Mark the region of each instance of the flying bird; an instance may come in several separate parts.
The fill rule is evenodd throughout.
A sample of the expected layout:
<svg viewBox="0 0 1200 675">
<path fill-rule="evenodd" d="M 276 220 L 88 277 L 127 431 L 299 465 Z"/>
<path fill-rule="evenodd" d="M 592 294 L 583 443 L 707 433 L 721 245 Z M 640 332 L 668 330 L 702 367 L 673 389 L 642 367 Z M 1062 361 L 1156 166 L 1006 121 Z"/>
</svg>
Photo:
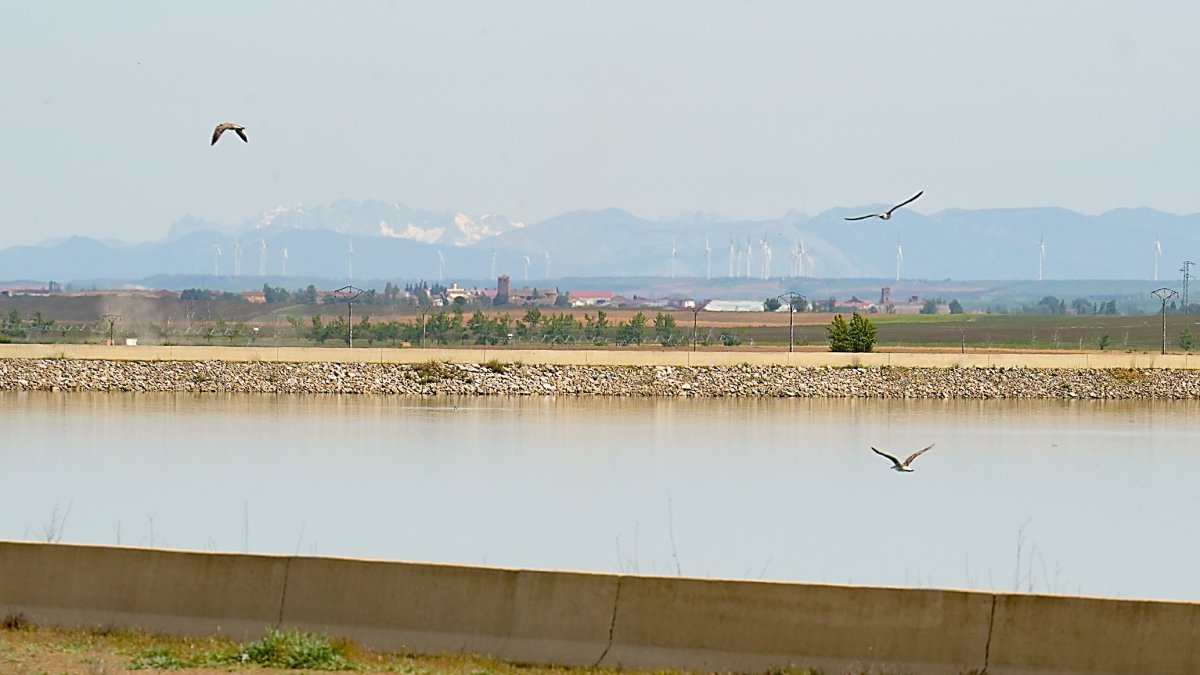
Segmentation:
<svg viewBox="0 0 1200 675">
<path fill-rule="evenodd" d="M 214 145 L 225 131 L 232 130 L 245 142 L 249 142 L 245 132 L 245 127 L 237 124 L 226 122 L 216 126 L 212 136 L 212 140 L 210 145 Z"/>
<path fill-rule="evenodd" d="M 914 453 L 902 462 L 897 458 L 889 454 L 883 452 L 872 446 L 871 450 L 880 455 L 892 461 L 893 465 L 892 469 L 899 472 L 910 472 L 914 471 L 910 466 L 913 461 L 922 454 L 934 446 L 932 444 Z"/>
<path fill-rule="evenodd" d="M 883 220 L 887 220 L 891 218 L 893 212 L 902 207 L 914 201 L 923 195 L 923 190 L 905 201 L 893 206 L 885 212 L 873 214 L 869 214 L 855 217 L 846 217 L 845 220 L 850 221 L 854 221 L 877 217 Z"/>
</svg>

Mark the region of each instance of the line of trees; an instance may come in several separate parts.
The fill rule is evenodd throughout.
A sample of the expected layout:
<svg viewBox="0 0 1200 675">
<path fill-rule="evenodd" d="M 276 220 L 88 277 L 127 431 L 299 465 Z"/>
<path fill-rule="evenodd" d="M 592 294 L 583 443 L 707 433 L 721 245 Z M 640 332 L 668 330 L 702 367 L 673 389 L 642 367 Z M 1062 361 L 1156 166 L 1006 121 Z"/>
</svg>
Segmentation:
<svg viewBox="0 0 1200 675">
<path fill-rule="evenodd" d="M 594 314 L 584 314 L 582 322 L 570 313 L 546 313 L 537 308 L 530 308 L 518 319 L 506 313 L 488 315 L 479 309 L 468 317 L 460 304 L 449 309 L 424 314 L 411 321 L 391 321 L 372 323 L 368 314 L 354 323 L 353 335 L 356 342 L 397 344 L 401 343 L 446 345 L 457 344 L 496 345 L 515 340 L 560 343 L 581 341 L 603 343 L 612 339 L 619 344 L 641 344 L 654 341 L 664 345 L 682 343 L 685 332 L 678 327 L 675 317 L 666 313 L 658 313 L 652 320 L 640 311 L 628 320 L 613 325 L 603 309 Z M 291 315 L 287 319 L 298 339 L 306 339 L 322 345 L 329 340 L 347 340 L 350 334 L 346 317 L 338 316 L 328 321 L 318 314 L 310 318 L 308 322 Z"/>
</svg>

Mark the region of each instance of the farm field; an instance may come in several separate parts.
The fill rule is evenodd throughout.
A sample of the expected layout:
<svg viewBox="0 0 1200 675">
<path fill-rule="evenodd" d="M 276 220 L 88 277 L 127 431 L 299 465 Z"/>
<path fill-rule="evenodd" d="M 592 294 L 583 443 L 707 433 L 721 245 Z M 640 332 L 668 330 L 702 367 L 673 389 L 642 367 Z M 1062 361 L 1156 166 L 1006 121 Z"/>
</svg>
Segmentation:
<svg viewBox="0 0 1200 675">
<path fill-rule="evenodd" d="M 173 298 L 87 296 L 40 298 L 23 297 L 0 299 L 0 317 L 14 314 L 28 324 L 37 315 L 50 324 L 42 330 L 28 328 L 23 336 L 0 337 L 15 342 L 98 342 L 108 337 L 104 316 L 114 317 L 114 337 L 137 336 L 143 344 L 245 344 L 314 345 L 300 333 L 318 315 L 326 322 L 345 317 L 345 305 L 270 305 L 233 302 L 186 302 Z M 878 330 L 877 351 L 939 350 L 944 351 L 1014 350 L 1023 351 L 1101 350 L 1158 351 L 1162 347 L 1163 327 L 1161 314 L 1126 315 L 1016 314 L 897 315 L 867 314 Z M 611 349 L 616 326 L 642 312 L 647 319 L 646 344 L 619 348 L 663 348 L 655 339 L 652 321 L 660 312 L 670 315 L 677 325 L 668 348 L 690 348 L 694 329 L 701 349 L 738 348 L 787 349 L 789 314 L 785 312 L 702 312 L 617 308 L 542 308 L 542 315 L 567 314 L 582 322 L 604 310 L 610 326 L 607 337 L 590 346 Z M 795 349 L 827 350 L 825 329 L 834 313 L 792 313 Z M 414 307 L 365 306 L 354 308 L 354 323 L 367 319 L 374 324 L 394 321 L 416 325 L 422 317 Z M 1200 333 L 1200 315 L 1167 314 L 1167 351 L 1181 352 L 1180 339 L 1185 330 Z M 524 307 L 484 309 L 486 317 L 509 316 L 514 322 L 526 315 Z M 513 347 L 562 346 L 548 340 L 514 335 Z M 574 348 L 592 343 L 580 337 L 566 344 Z M 325 346 L 345 346 L 345 340 L 328 340 Z M 472 346 L 470 337 L 448 346 Z M 467 319 L 475 312 L 470 307 L 464 311 Z"/>
</svg>

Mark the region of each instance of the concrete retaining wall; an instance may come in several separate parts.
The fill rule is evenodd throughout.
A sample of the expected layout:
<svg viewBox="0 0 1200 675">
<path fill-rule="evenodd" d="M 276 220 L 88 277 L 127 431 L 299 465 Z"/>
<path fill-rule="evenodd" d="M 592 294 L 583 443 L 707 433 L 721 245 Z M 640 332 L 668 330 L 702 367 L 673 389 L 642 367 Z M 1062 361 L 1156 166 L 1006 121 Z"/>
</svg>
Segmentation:
<svg viewBox="0 0 1200 675">
<path fill-rule="evenodd" d="M 21 613 L 32 622 L 77 627 L 137 628 L 174 634 L 257 637 L 266 626 L 292 627 L 353 639 L 374 648 L 419 653 L 475 653 L 520 662 L 636 668 L 667 667 L 709 671 L 759 672 L 791 666 L 838 672 L 852 668 L 928 674 L 982 672 L 998 675 L 1065 673 L 1181 675 L 1200 672 L 1200 604 L 755 582 L 586 574 L 321 558 L 218 554 L 0 541 L 0 616 Z"/>
<path fill-rule="evenodd" d="M 631 348 L 616 350 L 430 349 L 354 348 L 167 346 L 120 346 L 65 344 L 0 344 L 0 359 L 25 358 L 57 358 L 129 361 L 238 361 L 384 363 L 400 364 L 436 361 L 455 363 L 483 363 L 493 360 L 508 363 L 567 365 L 639 365 L 662 366 L 781 365 L 817 367 L 878 367 L 931 368 L 978 367 L 1079 369 L 1086 368 L 1133 368 L 1200 369 L 1200 354 L 1106 353 L 1064 353 L 1060 354 L 1024 353 L 878 353 L 860 354 L 827 352 L 697 351 Z"/>
</svg>

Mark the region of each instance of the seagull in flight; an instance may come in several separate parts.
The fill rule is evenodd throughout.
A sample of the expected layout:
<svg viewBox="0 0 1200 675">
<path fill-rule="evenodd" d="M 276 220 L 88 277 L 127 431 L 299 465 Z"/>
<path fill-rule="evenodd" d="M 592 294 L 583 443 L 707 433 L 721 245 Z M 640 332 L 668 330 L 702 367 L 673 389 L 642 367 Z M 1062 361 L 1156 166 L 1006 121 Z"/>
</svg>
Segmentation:
<svg viewBox="0 0 1200 675">
<path fill-rule="evenodd" d="M 892 469 L 899 472 L 910 472 L 914 471 L 910 466 L 913 461 L 922 454 L 934 446 L 932 444 L 914 453 L 902 462 L 897 458 L 889 454 L 883 452 L 872 446 L 871 450 L 880 455 L 892 461 L 893 465 Z"/>
<path fill-rule="evenodd" d="M 210 145 L 214 145 L 225 131 L 232 130 L 245 142 L 249 142 L 245 132 L 245 127 L 233 123 L 225 122 L 216 126 L 212 136 L 212 141 Z"/>
<path fill-rule="evenodd" d="M 850 221 L 854 221 L 877 217 L 883 220 L 889 220 L 893 212 L 902 207 L 914 201 L 923 195 L 923 190 L 905 201 L 893 206 L 885 212 L 852 217 L 846 217 L 845 220 Z"/>
</svg>

